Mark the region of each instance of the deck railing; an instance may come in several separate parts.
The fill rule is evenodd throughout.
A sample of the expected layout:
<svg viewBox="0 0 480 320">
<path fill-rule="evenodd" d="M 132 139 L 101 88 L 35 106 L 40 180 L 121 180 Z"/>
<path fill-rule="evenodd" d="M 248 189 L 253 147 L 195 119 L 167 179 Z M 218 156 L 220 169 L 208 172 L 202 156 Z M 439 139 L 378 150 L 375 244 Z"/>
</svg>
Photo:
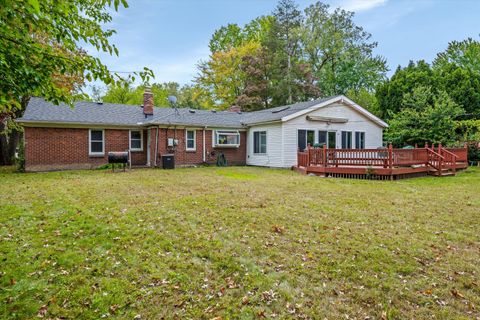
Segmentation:
<svg viewBox="0 0 480 320">
<path fill-rule="evenodd" d="M 370 149 L 330 149 L 325 147 L 321 148 L 313 148 L 309 146 L 303 151 L 298 150 L 298 167 L 314 166 L 335 167 L 353 167 L 358 166 L 392 168 L 397 167 L 426 166 L 430 166 L 441 171 L 443 167 L 455 170 L 457 162 L 467 162 L 467 148 L 443 148 L 440 144 L 436 147 L 427 145 L 423 148 L 403 149 L 392 148 L 391 144 L 388 148 Z"/>
</svg>

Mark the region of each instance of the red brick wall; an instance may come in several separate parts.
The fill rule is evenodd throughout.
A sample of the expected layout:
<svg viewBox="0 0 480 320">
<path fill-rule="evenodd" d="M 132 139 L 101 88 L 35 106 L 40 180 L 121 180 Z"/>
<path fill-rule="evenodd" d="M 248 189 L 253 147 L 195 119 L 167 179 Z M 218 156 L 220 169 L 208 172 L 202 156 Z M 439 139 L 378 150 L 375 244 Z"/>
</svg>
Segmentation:
<svg viewBox="0 0 480 320">
<path fill-rule="evenodd" d="M 157 166 L 161 166 L 161 154 L 175 154 L 175 165 L 197 165 L 203 163 L 203 130 L 196 130 L 196 151 L 186 151 L 186 138 L 184 129 L 170 129 L 160 128 L 158 132 L 158 153 Z M 206 162 L 213 164 L 216 162 L 216 157 L 211 155 L 212 151 L 221 152 L 225 154 L 227 161 L 229 165 L 245 165 L 246 161 L 246 132 L 240 132 L 240 148 L 212 148 L 212 130 L 205 130 L 205 138 Z M 168 138 L 173 138 L 178 140 L 178 145 L 174 148 L 167 147 Z M 151 134 L 152 140 L 152 150 L 151 154 L 155 154 L 154 150 L 156 129 L 154 129 Z"/>
<path fill-rule="evenodd" d="M 89 129 L 59 128 L 39 128 L 25 127 L 25 136 L 26 170 L 31 171 L 57 170 L 68 169 L 90 169 L 108 163 L 107 155 L 109 151 L 123 151 L 129 149 L 129 130 L 105 129 L 105 156 L 89 156 Z M 203 163 L 203 130 L 196 130 L 196 151 L 186 151 L 185 129 L 171 129 L 159 128 L 158 135 L 157 166 L 161 166 L 161 154 L 175 154 L 175 164 L 179 166 L 186 165 L 198 165 Z M 212 164 L 216 163 L 216 157 L 211 155 L 212 151 L 224 153 L 229 165 L 246 165 L 246 132 L 240 132 L 240 148 L 212 148 L 212 130 L 205 130 L 206 162 Z M 145 165 L 147 161 L 147 130 L 144 130 L 143 152 L 132 152 L 132 165 Z M 156 128 L 150 128 L 150 135 L 151 142 L 150 147 L 151 154 L 155 155 L 155 144 Z M 174 148 L 167 148 L 167 138 L 175 138 L 180 143 Z"/>
<path fill-rule="evenodd" d="M 108 151 L 123 151 L 129 149 L 129 130 L 105 129 L 105 156 L 89 156 L 89 148 L 88 144 L 89 138 L 89 129 L 57 128 L 39 128 L 25 127 L 25 146 L 26 170 L 31 171 L 93 168 L 108 163 L 107 157 Z M 147 136 L 145 130 L 144 135 L 144 147 L 142 152 L 132 152 L 132 164 L 137 165 L 145 165 L 147 160 L 147 154 L 146 150 Z"/>
</svg>

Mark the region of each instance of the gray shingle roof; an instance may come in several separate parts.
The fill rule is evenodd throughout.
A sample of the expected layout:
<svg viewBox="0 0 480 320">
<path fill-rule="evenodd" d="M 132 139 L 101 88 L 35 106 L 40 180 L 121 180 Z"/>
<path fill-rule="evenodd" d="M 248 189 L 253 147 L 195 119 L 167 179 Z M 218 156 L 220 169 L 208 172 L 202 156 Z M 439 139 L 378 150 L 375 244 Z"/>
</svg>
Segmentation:
<svg viewBox="0 0 480 320">
<path fill-rule="evenodd" d="M 257 123 L 276 121 L 280 120 L 284 117 L 334 98 L 332 97 L 252 112 L 239 113 L 226 111 L 192 110 L 185 108 L 174 109 L 170 108 L 154 108 L 154 115 L 146 118 L 140 106 L 106 103 L 100 104 L 93 102 L 75 102 L 73 109 L 64 104 L 55 105 L 40 98 L 32 97 L 29 103 L 23 117 L 17 120 L 21 122 L 32 122 L 109 125 L 118 125 L 133 126 L 153 124 L 158 125 L 182 125 L 239 128 Z"/>
<path fill-rule="evenodd" d="M 258 111 L 245 113 L 243 119 L 242 118 L 243 123 L 247 125 L 252 124 L 265 122 L 276 121 L 281 119 L 286 116 L 290 115 L 305 109 L 309 108 L 326 101 L 335 98 L 339 96 L 332 96 L 330 97 L 324 98 L 311 101 L 297 103 L 289 105 L 266 109 Z"/>
</svg>

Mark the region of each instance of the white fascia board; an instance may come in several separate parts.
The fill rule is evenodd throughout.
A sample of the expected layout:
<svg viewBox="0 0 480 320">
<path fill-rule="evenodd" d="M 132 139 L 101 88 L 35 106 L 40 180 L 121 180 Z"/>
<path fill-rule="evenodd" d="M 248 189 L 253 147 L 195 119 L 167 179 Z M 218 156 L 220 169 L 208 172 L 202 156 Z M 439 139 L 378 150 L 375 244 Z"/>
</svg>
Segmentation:
<svg viewBox="0 0 480 320">
<path fill-rule="evenodd" d="M 365 116 L 375 122 L 379 125 L 387 129 L 388 125 L 388 124 L 367 110 L 345 96 L 341 96 L 343 101 L 350 105 L 352 107 L 357 111 Z"/>
<path fill-rule="evenodd" d="M 312 106 L 308 108 L 299 111 L 295 113 L 289 115 L 282 118 L 281 119 L 282 123 L 298 117 L 309 113 L 323 107 L 333 103 L 336 102 L 341 101 L 342 97 L 343 96 L 339 96 L 328 100 Z"/>
<path fill-rule="evenodd" d="M 378 125 L 384 128 L 388 127 L 388 124 L 376 116 L 371 113 L 367 110 L 345 96 L 342 95 L 328 100 L 290 115 L 286 116 L 281 119 L 282 123 L 298 117 L 327 106 L 333 103 L 338 102 L 342 102 L 348 105 L 358 112 L 366 117 L 371 120 Z"/>
</svg>

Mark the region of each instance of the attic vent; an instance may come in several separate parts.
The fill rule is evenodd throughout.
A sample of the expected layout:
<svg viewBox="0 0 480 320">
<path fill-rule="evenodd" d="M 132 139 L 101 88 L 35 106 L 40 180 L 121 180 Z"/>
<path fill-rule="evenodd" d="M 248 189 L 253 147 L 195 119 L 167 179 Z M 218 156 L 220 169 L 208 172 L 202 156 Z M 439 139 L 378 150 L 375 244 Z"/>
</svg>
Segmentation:
<svg viewBox="0 0 480 320">
<path fill-rule="evenodd" d="M 289 106 L 281 109 L 280 109 L 272 111 L 272 113 L 278 113 L 289 109 L 290 107 Z"/>
</svg>

